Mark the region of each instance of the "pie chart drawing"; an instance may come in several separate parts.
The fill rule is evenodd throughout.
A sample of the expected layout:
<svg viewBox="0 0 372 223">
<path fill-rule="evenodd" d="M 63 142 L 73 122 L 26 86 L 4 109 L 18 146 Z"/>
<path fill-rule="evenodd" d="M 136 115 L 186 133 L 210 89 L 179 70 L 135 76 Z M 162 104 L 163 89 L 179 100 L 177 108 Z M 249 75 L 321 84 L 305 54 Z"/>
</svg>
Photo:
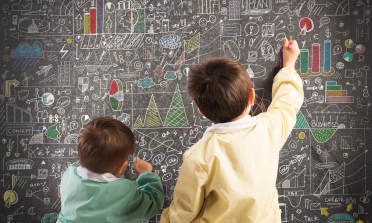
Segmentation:
<svg viewBox="0 0 372 223">
<path fill-rule="evenodd" d="M 16 192 L 12 190 L 7 190 L 4 194 L 5 207 L 9 208 L 12 205 L 16 204 L 18 201 L 18 196 Z"/>
<path fill-rule="evenodd" d="M 123 89 L 121 81 L 118 79 L 114 79 L 111 83 L 109 91 L 110 98 L 109 96 L 110 104 L 111 108 L 115 111 L 120 111 L 122 107 L 123 103 L 124 97 Z"/>
<path fill-rule="evenodd" d="M 364 52 L 365 50 L 365 46 L 361 44 L 358 44 L 355 49 L 358 54 L 360 54 Z"/>
<path fill-rule="evenodd" d="M 312 31 L 314 27 L 313 21 L 309 18 L 305 17 L 306 18 L 302 18 L 299 23 L 299 26 L 301 30 L 301 34 L 304 35 L 305 35 L 307 31 L 308 32 Z"/>
<path fill-rule="evenodd" d="M 352 40 L 350 39 L 348 39 L 345 41 L 345 45 L 347 48 L 351 48 L 354 44 Z"/>
<path fill-rule="evenodd" d="M 348 53 L 345 53 L 343 56 L 344 60 L 348 62 L 351 62 L 352 60 L 352 54 Z"/>
</svg>

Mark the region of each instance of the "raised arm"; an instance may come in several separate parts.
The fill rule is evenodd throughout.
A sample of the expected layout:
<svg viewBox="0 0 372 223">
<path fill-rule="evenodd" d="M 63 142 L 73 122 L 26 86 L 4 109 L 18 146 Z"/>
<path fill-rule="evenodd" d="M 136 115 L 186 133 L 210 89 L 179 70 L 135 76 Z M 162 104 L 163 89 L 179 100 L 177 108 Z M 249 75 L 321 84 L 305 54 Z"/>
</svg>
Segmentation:
<svg viewBox="0 0 372 223">
<path fill-rule="evenodd" d="M 299 54 L 299 49 L 296 41 L 292 41 L 288 42 L 288 40 L 284 38 L 283 51 L 283 67 L 275 77 L 272 90 L 272 102 L 266 113 L 263 113 L 258 116 L 269 119 L 270 130 L 276 133 L 272 135 L 276 135 L 280 148 L 282 147 L 293 128 L 296 122 L 296 115 L 302 105 L 304 97 L 302 81 L 294 68 L 295 62 Z M 292 43 L 291 49 L 287 46 Z"/>
</svg>

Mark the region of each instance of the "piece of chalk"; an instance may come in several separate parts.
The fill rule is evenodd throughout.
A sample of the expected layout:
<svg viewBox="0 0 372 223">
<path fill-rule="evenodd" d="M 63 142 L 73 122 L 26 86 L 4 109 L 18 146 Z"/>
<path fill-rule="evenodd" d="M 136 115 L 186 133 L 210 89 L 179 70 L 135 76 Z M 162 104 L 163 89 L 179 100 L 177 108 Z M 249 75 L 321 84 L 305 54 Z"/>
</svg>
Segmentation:
<svg viewBox="0 0 372 223">
<path fill-rule="evenodd" d="M 290 36 L 290 41 L 292 41 L 292 36 Z"/>
<path fill-rule="evenodd" d="M 291 49 L 295 48 L 294 47 L 294 46 L 291 42 L 289 45 L 288 43 L 288 48 Z"/>
</svg>

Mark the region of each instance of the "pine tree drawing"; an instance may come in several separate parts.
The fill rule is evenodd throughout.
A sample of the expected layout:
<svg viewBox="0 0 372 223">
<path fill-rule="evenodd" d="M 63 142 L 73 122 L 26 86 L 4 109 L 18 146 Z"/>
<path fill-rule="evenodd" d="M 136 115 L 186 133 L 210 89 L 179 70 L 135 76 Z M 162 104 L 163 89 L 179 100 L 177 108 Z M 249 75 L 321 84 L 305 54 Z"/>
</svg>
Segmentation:
<svg viewBox="0 0 372 223">
<path fill-rule="evenodd" d="M 144 127 L 160 127 L 162 124 L 158 110 L 155 102 L 154 97 L 152 94 L 150 101 L 147 112 L 144 119 Z"/>
<path fill-rule="evenodd" d="M 187 117 L 186 114 L 182 99 L 180 93 L 178 84 L 177 86 L 169 109 L 165 121 L 164 126 L 171 126 L 178 127 L 186 125 L 188 125 Z"/>
<path fill-rule="evenodd" d="M 142 126 L 142 121 L 139 115 L 134 124 L 134 128 L 141 128 Z"/>
</svg>

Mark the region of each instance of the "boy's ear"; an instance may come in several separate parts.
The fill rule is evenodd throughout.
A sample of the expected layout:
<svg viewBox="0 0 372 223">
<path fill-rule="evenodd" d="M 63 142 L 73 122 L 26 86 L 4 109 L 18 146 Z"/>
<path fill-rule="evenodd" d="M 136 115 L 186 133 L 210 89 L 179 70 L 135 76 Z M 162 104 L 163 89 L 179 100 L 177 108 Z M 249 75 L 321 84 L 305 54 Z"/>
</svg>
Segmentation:
<svg viewBox="0 0 372 223">
<path fill-rule="evenodd" d="M 255 92 L 254 88 L 251 88 L 249 94 L 248 105 L 254 106 L 252 105 L 254 105 L 255 97 Z"/>
<path fill-rule="evenodd" d="M 121 165 L 120 163 L 119 166 L 117 168 L 118 171 L 121 171 L 124 167 L 128 165 L 128 160 L 124 161 Z"/>
<path fill-rule="evenodd" d="M 198 111 L 203 117 L 204 115 L 200 110 L 198 107 Z"/>
</svg>

